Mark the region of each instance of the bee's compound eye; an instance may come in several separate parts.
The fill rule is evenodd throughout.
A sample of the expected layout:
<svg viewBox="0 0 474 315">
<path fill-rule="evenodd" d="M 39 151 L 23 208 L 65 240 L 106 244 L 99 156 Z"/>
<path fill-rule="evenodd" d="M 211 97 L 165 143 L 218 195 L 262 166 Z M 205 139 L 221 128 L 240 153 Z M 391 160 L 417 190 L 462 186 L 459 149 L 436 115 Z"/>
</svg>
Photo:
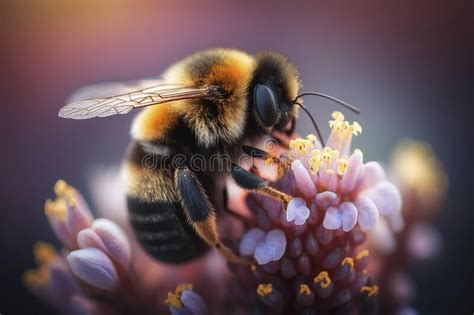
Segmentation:
<svg viewBox="0 0 474 315">
<path fill-rule="evenodd" d="M 265 127 L 269 127 L 273 126 L 277 119 L 278 110 L 274 94 L 270 88 L 264 85 L 258 84 L 254 90 L 254 102 L 258 116 L 259 116 L 262 123 Z"/>
</svg>

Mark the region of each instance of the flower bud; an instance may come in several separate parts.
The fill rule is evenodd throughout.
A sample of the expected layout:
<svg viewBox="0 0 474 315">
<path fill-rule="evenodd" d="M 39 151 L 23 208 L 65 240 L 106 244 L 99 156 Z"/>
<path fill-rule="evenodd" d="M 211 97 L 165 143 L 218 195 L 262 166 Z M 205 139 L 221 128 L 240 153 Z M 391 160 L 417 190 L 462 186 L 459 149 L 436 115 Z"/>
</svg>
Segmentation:
<svg viewBox="0 0 474 315">
<path fill-rule="evenodd" d="M 119 284 L 118 274 L 112 261 L 104 252 L 96 248 L 85 248 L 71 252 L 67 257 L 68 262 L 75 276 L 87 284 L 100 289 L 110 291 L 114 290 Z"/>
<path fill-rule="evenodd" d="M 121 227 L 115 223 L 107 219 L 96 219 L 92 225 L 92 229 L 100 238 L 103 243 L 105 251 L 108 255 L 122 266 L 125 270 L 128 269 L 129 264 L 131 257 L 131 248 L 130 243 L 127 236 Z"/>
</svg>

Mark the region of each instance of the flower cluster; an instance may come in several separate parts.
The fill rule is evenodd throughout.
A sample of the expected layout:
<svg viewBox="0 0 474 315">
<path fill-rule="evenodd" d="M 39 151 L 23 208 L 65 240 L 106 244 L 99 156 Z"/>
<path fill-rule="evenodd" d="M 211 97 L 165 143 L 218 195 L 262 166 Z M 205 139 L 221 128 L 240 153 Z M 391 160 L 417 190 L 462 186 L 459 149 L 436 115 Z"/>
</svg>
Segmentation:
<svg viewBox="0 0 474 315">
<path fill-rule="evenodd" d="M 34 253 L 38 268 L 24 272 L 23 282 L 34 293 L 47 301 L 63 314 L 156 314 L 163 311 L 163 307 L 156 307 L 155 297 L 144 291 L 148 289 L 153 290 L 153 286 L 147 288 L 132 264 L 132 242 L 124 229 L 112 221 L 104 218 L 95 219 L 81 194 L 63 180 L 59 180 L 54 187 L 56 198 L 45 202 L 45 213 L 54 232 L 64 247 L 61 256 L 50 244 L 39 242 L 34 246 Z M 203 315 L 208 314 L 207 306 L 199 295 L 192 290 L 192 285 L 179 285 L 174 293 L 169 293 L 166 302 L 172 314 L 183 314 Z M 148 276 L 144 269 L 141 276 Z"/>
<path fill-rule="evenodd" d="M 170 314 L 177 315 L 236 314 L 417 314 L 409 307 L 414 287 L 405 271 L 408 261 L 430 257 L 439 250 L 439 237 L 428 223 L 445 192 L 446 180 L 439 164 L 427 146 L 412 142 L 403 144 L 396 152 L 388 176 L 378 162 L 364 162 L 362 150 L 351 150 L 352 138 L 363 131 L 359 123 L 348 123 L 340 112 L 334 112 L 329 123 L 331 132 L 325 146 L 313 135 L 289 141 L 290 150 L 277 159 L 273 156 L 267 161 L 254 161 L 258 174 L 271 179 L 268 185 L 292 197 L 287 204 L 257 193 L 246 193 L 230 185 L 231 208 L 235 210 L 234 216 L 219 215 L 220 237 L 238 253 L 252 262 L 251 266 L 228 264 L 214 251 L 195 261 L 179 266 L 168 266 L 153 260 L 141 249 L 126 220 L 125 193 L 117 177 L 108 174 L 95 180 L 93 187 L 101 215 L 108 218 L 95 218 L 81 194 L 62 180 L 53 187 L 57 198 L 45 202 L 45 212 L 52 229 L 64 247 L 59 253 L 49 244 L 38 242 L 34 247 L 34 254 L 38 268 L 24 272 L 23 283 L 35 294 L 65 314 Z M 276 172 L 263 168 L 276 161 L 280 164 Z"/>
<path fill-rule="evenodd" d="M 349 124 L 341 113 L 335 111 L 329 124 L 332 130 L 324 149 L 314 135 L 291 141 L 287 159 L 288 169 L 282 178 L 272 185 L 293 197 L 285 210 L 281 204 L 265 196 L 251 194 L 248 198 L 249 208 L 254 211 L 257 226 L 249 230 L 240 241 L 239 250 L 241 255 L 253 257 L 257 262 L 252 271 L 253 279 L 247 279 L 247 284 L 254 285 L 264 313 L 305 314 L 320 311 L 333 311 L 349 308 L 360 311 L 375 311 L 374 299 L 379 290 L 370 277 L 367 269 L 369 252 L 359 246 L 365 241 L 366 232 L 374 228 L 381 216 L 399 216 L 401 201 L 399 190 L 387 180 L 383 168 L 376 162 L 363 163 L 363 153 L 359 149 L 351 153 L 352 136 L 360 134 L 363 128 L 356 122 Z"/>
</svg>

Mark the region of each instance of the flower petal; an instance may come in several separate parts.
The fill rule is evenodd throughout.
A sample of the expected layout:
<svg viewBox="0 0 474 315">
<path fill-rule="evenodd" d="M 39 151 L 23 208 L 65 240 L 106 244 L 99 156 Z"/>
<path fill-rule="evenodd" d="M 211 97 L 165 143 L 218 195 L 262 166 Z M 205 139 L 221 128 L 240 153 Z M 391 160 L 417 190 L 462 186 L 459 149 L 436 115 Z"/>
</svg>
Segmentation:
<svg viewBox="0 0 474 315">
<path fill-rule="evenodd" d="M 382 253 L 387 254 L 391 253 L 395 250 L 396 246 L 396 240 L 386 221 L 382 219 L 377 222 L 374 228 L 371 232 L 371 239 L 376 249 Z"/>
<path fill-rule="evenodd" d="M 249 256 L 253 255 L 257 246 L 257 244 L 265 238 L 265 232 L 262 230 L 258 228 L 254 228 L 250 230 L 243 236 L 243 237 L 239 245 L 239 251 L 240 255 L 245 256 Z"/>
<path fill-rule="evenodd" d="M 345 232 L 351 231 L 353 229 L 357 222 L 357 215 L 358 215 L 356 206 L 351 202 L 344 202 L 340 205 L 339 209 L 342 219 L 342 227 Z"/>
<path fill-rule="evenodd" d="M 90 211 L 84 201 L 82 201 L 79 203 L 75 197 L 73 202 L 67 200 L 67 212 L 66 223 L 69 230 L 72 236 L 76 237 L 79 232 L 83 229 L 90 227 L 93 219 L 92 215 Z M 80 196 L 81 200 L 84 199 Z M 78 194 L 76 192 L 76 197 Z"/>
<path fill-rule="evenodd" d="M 326 229 L 330 230 L 334 230 L 339 229 L 342 225 L 342 219 L 338 209 L 335 207 L 330 207 L 326 210 L 323 225 Z"/>
<path fill-rule="evenodd" d="M 310 211 L 306 205 L 306 203 L 303 199 L 299 198 L 294 198 L 289 202 L 286 213 L 286 218 L 288 222 L 292 222 L 293 220 L 296 225 L 303 225 L 309 217 L 310 213 Z"/>
<path fill-rule="evenodd" d="M 367 191 L 364 195 L 369 198 L 374 202 L 377 207 L 378 211 L 383 215 L 391 215 L 396 212 L 400 211 L 402 202 L 401 195 L 397 187 L 391 183 L 386 181 L 384 181 L 377 184 L 374 188 Z"/>
<path fill-rule="evenodd" d="M 363 161 L 363 156 L 362 151 L 356 149 L 350 157 L 348 163 L 348 168 L 346 172 L 341 179 L 340 184 L 339 182 L 339 187 L 342 193 L 349 193 L 354 189 L 362 167 Z"/>
<path fill-rule="evenodd" d="M 331 191 L 324 191 L 326 192 L 319 193 L 316 195 L 315 200 L 316 204 L 318 205 L 320 209 L 324 210 L 328 208 L 329 206 L 333 206 L 337 205 L 338 201 L 338 195 L 335 193 Z"/>
<path fill-rule="evenodd" d="M 129 240 L 122 228 L 115 223 L 107 219 L 96 219 L 93 224 L 92 228 L 97 234 L 101 239 L 105 247 L 105 252 L 110 255 L 110 257 L 117 261 L 125 270 L 127 269 L 131 258 L 131 249 Z"/>
<path fill-rule="evenodd" d="M 294 221 L 295 225 L 301 226 L 305 224 L 307 219 L 308 219 L 310 214 L 310 210 L 305 206 L 304 206 L 297 209 L 297 215 Z"/>
<path fill-rule="evenodd" d="M 291 165 L 291 168 L 294 173 L 294 175 L 298 188 L 305 196 L 310 197 L 315 195 L 316 193 L 316 188 L 308 172 L 304 166 L 302 164 L 300 160 L 294 160 Z"/>
<path fill-rule="evenodd" d="M 95 231 L 89 228 L 80 231 L 77 236 L 77 242 L 80 248 L 86 248 L 91 247 L 100 249 L 105 251 L 105 247 L 102 241 Z"/>
<path fill-rule="evenodd" d="M 94 248 L 86 248 L 73 251 L 66 257 L 68 261 L 72 271 L 79 279 L 92 286 L 100 289 L 109 291 L 115 289 L 118 285 L 119 280 L 117 272 L 110 258 L 105 253 L 98 249 Z"/>
<path fill-rule="evenodd" d="M 208 308 L 206 303 L 202 297 L 198 294 L 191 290 L 186 290 L 182 292 L 181 297 L 181 301 L 185 307 L 186 307 L 191 311 L 193 315 L 204 315 L 208 314 Z"/>
<path fill-rule="evenodd" d="M 373 186 L 382 181 L 386 179 L 385 171 L 379 163 L 374 161 L 370 161 L 362 166 L 362 168 L 359 173 L 359 177 L 358 181 L 357 186 L 358 191 L 362 191 Z"/>
<path fill-rule="evenodd" d="M 370 198 L 362 197 L 356 200 L 355 204 L 358 210 L 358 222 L 362 229 L 362 230 L 367 231 L 374 227 L 377 222 L 379 218 L 379 214 L 376 206 Z"/>
<path fill-rule="evenodd" d="M 274 229 L 267 234 L 264 240 L 259 243 L 256 248 L 254 255 L 254 257 L 257 261 L 259 265 L 262 265 L 272 261 L 276 261 L 280 259 L 283 255 L 285 251 L 286 247 L 286 237 L 284 233 L 280 230 Z"/>
</svg>

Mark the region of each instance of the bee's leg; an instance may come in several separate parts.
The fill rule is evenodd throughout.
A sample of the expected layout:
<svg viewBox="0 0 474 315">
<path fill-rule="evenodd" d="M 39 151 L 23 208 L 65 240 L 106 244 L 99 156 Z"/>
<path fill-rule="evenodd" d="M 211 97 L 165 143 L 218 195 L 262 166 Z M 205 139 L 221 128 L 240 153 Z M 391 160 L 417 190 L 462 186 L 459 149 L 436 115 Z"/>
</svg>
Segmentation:
<svg viewBox="0 0 474 315">
<path fill-rule="evenodd" d="M 278 168 L 278 178 L 280 178 L 284 175 L 285 171 L 291 168 L 291 159 L 287 158 L 285 159 L 279 158 L 272 154 L 261 149 L 246 145 L 243 145 L 242 148 L 243 152 L 253 158 L 258 158 L 263 160 L 267 164 L 275 164 Z"/>
<path fill-rule="evenodd" d="M 284 208 L 285 210 L 292 197 L 274 188 L 267 185 L 264 180 L 248 171 L 236 164 L 232 163 L 231 173 L 232 177 L 238 186 L 245 189 L 252 190 L 259 193 L 269 196 L 276 199 L 280 201 L 284 204 Z"/>
<path fill-rule="evenodd" d="M 219 238 L 217 231 L 215 211 L 206 194 L 202 185 L 191 170 L 185 167 L 180 167 L 175 172 L 175 184 L 179 193 L 181 204 L 189 221 L 198 235 L 208 244 L 215 247 L 228 261 L 239 264 L 248 265 L 252 264 L 246 259 L 238 256 L 222 243 Z"/>
</svg>

